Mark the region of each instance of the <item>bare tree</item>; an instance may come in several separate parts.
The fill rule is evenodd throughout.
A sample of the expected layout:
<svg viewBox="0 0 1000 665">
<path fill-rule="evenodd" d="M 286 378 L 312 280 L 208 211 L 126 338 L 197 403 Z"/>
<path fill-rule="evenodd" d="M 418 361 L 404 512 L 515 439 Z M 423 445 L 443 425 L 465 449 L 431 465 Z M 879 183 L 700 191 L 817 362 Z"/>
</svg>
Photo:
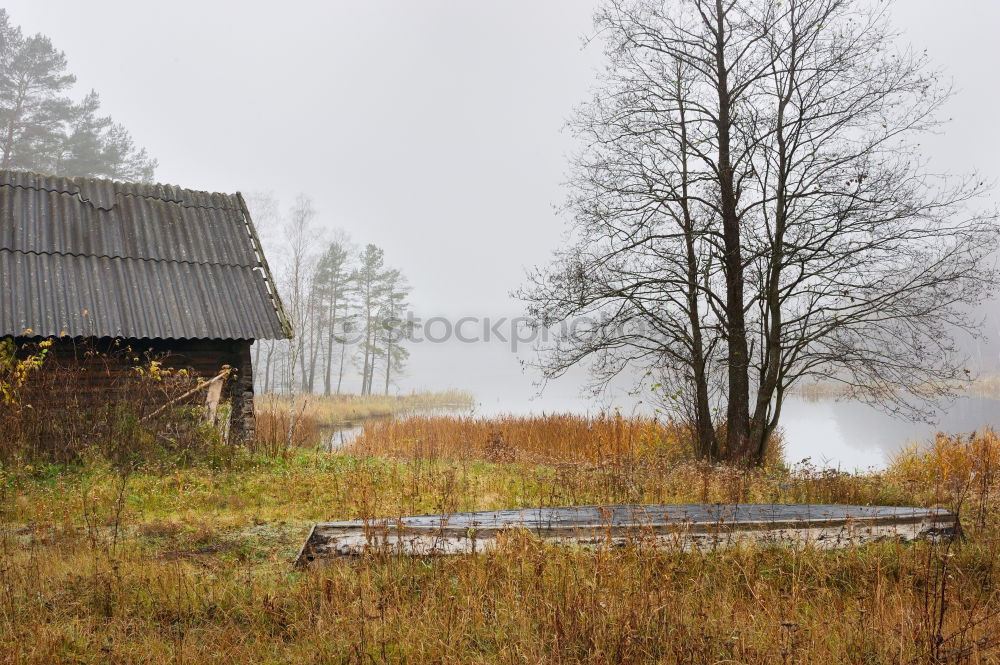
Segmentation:
<svg viewBox="0 0 1000 665">
<path fill-rule="evenodd" d="M 263 244 L 269 247 L 275 242 L 274 234 L 280 225 L 280 214 L 277 200 L 272 192 L 253 192 L 246 196 L 247 205 L 252 215 L 255 228 Z M 275 340 L 259 340 L 253 343 L 254 351 L 253 363 L 255 380 L 265 394 L 271 392 L 271 384 L 275 351 L 279 342 Z M 262 349 L 264 354 L 264 364 L 261 363 Z"/>
<path fill-rule="evenodd" d="M 304 361 L 306 350 L 306 337 L 312 334 L 308 327 L 312 316 L 310 304 L 311 298 L 313 267 L 316 259 L 314 249 L 319 232 L 314 223 L 316 213 L 311 200 L 306 195 L 299 195 L 288 213 L 284 235 L 287 245 L 286 261 L 284 266 L 285 294 L 288 315 L 297 336 L 287 343 L 287 389 L 293 401 L 292 416 L 289 420 L 288 440 L 292 439 L 296 423 L 294 401 L 297 388 L 296 365 L 304 382 L 306 375 Z"/>
<path fill-rule="evenodd" d="M 536 272 L 524 295 L 541 326 L 587 317 L 556 341 L 542 368 L 551 376 L 589 359 L 599 383 L 637 364 L 667 383 L 666 392 L 686 405 L 702 456 L 761 463 L 790 386 L 806 376 L 844 382 L 853 396 L 914 418 L 926 416 L 933 399 L 950 394 L 966 373 L 950 339 L 956 330 L 977 330 L 968 308 L 993 290 L 998 276 L 986 259 L 997 244 L 996 214 L 969 211 L 986 186 L 977 178 L 952 179 L 934 175 L 919 156 L 919 135 L 939 128 L 939 111 L 951 92 L 923 56 L 898 47 L 883 6 L 849 0 L 678 0 L 608 0 L 596 14 L 596 26 L 605 40 L 609 67 L 592 101 L 582 106 L 570 125 L 586 145 L 573 162 L 567 211 L 573 221 L 573 242 L 548 269 Z M 725 442 L 715 433 L 725 423 Z"/>
</svg>

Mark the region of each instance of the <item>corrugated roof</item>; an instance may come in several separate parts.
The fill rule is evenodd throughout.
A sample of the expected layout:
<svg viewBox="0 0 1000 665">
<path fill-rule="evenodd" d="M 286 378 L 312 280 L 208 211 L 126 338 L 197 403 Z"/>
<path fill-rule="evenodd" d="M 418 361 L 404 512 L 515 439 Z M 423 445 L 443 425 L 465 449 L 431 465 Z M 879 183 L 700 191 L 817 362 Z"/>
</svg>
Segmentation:
<svg viewBox="0 0 1000 665">
<path fill-rule="evenodd" d="M 168 339 L 279 339 L 291 334 L 241 196 L 194 191 L 168 185 L 134 184 L 95 179 L 50 177 L 27 172 L 0 171 L 0 335 L 55 335 Z"/>
</svg>

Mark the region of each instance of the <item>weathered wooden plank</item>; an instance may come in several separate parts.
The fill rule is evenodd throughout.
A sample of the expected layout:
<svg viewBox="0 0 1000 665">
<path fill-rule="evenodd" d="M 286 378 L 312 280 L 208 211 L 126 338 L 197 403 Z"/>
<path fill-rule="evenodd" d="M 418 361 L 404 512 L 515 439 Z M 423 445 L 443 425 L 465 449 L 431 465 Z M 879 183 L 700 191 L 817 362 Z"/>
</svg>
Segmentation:
<svg viewBox="0 0 1000 665">
<path fill-rule="evenodd" d="M 523 529 L 544 540 L 593 546 L 641 542 L 659 546 L 692 549 L 711 549 L 730 546 L 746 541 L 834 549 L 883 540 L 949 539 L 960 530 L 955 516 L 946 510 L 905 507 L 790 504 L 672 504 L 646 505 L 585 506 L 460 513 L 370 520 L 319 523 L 314 526 L 295 563 L 300 567 L 327 558 L 377 552 L 422 556 L 427 555 L 473 553 L 496 546 L 497 536 L 514 529 Z"/>
</svg>

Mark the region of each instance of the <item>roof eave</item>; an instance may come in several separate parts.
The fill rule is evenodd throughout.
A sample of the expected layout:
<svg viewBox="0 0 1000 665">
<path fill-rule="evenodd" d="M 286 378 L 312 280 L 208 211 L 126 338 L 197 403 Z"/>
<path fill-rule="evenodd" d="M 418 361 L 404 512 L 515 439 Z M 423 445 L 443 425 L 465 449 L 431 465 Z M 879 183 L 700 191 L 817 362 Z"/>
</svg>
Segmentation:
<svg viewBox="0 0 1000 665">
<path fill-rule="evenodd" d="M 273 304 L 286 339 L 294 338 L 294 332 L 289 318 L 286 313 L 278 291 L 276 282 L 270 269 L 246 202 L 241 192 L 237 191 L 235 195 L 240 205 L 254 249 L 258 256 L 264 273 L 264 277 L 271 293 Z"/>
</svg>

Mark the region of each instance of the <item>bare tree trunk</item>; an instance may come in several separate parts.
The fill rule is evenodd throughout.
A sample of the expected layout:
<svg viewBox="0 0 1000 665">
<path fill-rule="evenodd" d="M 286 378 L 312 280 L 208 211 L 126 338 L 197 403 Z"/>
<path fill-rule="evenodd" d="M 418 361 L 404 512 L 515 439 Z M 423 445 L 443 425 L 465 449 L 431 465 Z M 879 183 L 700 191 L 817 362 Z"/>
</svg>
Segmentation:
<svg viewBox="0 0 1000 665">
<path fill-rule="evenodd" d="M 385 379 L 385 387 L 384 394 L 389 395 L 390 377 L 390 371 L 392 363 L 392 347 L 391 338 L 387 337 L 386 344 L 386 356 Z"/>
<path fill-rule="evenodd" d="M 371 358 L 365 382 L 365 394 L 369 395 L 373 394 L 374 377 L 376 373 L 379 340 L 378 340 L 377 328 L 373 330 L 371 341 Z"/>
<path fill-rule="evenodd" d="M 726 279 L 726 336 L 728 351 L 727 442 L 728 454 L 739 459 L 748 459 L 750 455 L 749 370 L 749 354 L 745 319 L 744 268 L 740 230 L 740 217 L 731 156 L 732 101 L 729 83 L 729 64 L 726 59 L 727 31 L 726 12 L 722 0 L 715 0 L 715 56 L 718 102 L 718 178 L 724 246 L 724 272 Z"/>
<path fill-rule="evenodd" d="M 273 374 L 272 363 L 273 355 L 275 344 L 273 341 L 269 341 L 266 356 L 265 370 L 264 393 L 270 393 L 272 389 L 271 383 Z"/>
<path fill-rule="evenodd" d="M 361 378 L 362 378 L 361 391 L 361 395 L 368 395 L 368 380 L 370 375 L 371 349 L 371 319 L 370 315 L 366 317 L 366 329 L 364 345 L 364 359 Z"/>
<path fill-rule="evenodd" d="M 793 40 L 788 49 L 788 66 L 783 74 L 787 80 L 778 102 L 774 135 L 777 160 L 777 181 L 775 189 L 773 240 L 769 244 L 769 267 L 762 295 L 766 319 L 764 330 L 764 347 L 756 402 L 750 435 L 748 461 L 758 466 L 764 462 L 769 440 L 776 426 L 781 406 L 782 394 L 779 388 L 781 378 L 782 348 L 781 340 L 783 321 L 780 293 L 782 273 L 785 267 L 784 246 L 786 242 L 789 164 L 789 149 L 786 120 L 795 90 L 795 82 L 798 67 L 797 56 L 799 44 Z M 795 5 L 791 9 L 793 22 L 795 19 Z"/>
<path fill-rule="evenodd" d="M 315 281 L 314 277 L 311 281 L 309 301 L 309 326 L 310 330 L 309 349 L 309 365 L 308 388 L 307 392 L 312 393 L 315 391 L 319 352 L 321 345 L 321 329 L 319 311 L 318 295 L 316 291 Z"/>
<path fill-rule="evenodd" d="M 324 395 L 331 395 L 332 383 L 333 350 L 336 326 L 336 316 L 338 304 L 339 285 L 336 285 L 333 289 L 330 299 L 330 305 L 328 311 L 328 318 L 327 345 L 325 362 L 324 383 Z"/>
<path fill-rule="evenodd" d="M 330 395 L 332 388 L 333 343 L 335 335 L 334 328 L 335 323 L 333 319 L 332 306 L 328 312 L 328 328 L 326 338 L 327 341 L 324 362 L 324 370 L 323 374 L 324 382 L 324 395 Z"/>
<path fill-rule="evenodd" d="M 337 386 L 336 390 L 336 394 L 340 396 L 342 389 L 342 384 L 344 372 L 344 367 L 346 352 L 346 343 L 342 343 L 341 346 L 340 362 Z"/>
<path fill-rule="evenodd" d="M 300 389 L 303 393 L 308 393 L 309 389 L 307 383 L 306 352 L 305 337 L 308 331 L 304 328 L 296 344 L 296 355 L 298 356 Z"/>
<path fill-rule="evenodd" d="M 694 419 L 697 453 L 700 458 L 715 461 L 719 455 L 718 444 L 712 417 L 708 391 L 707 361 L 704 346 L 699 300 L 700 283 L 699 278 L 699 262 L 695 245 L 697 234 L 690 207 L 690 185 L 688 133 L 682 74 L 678 67 L 677 88 L 677 103 L 680 119 L 681 196 L 679 204 L 681 209 L 687 265 L 687 305 L 691 338 L 691 365 L 694 388 Z"/>
</svg>

